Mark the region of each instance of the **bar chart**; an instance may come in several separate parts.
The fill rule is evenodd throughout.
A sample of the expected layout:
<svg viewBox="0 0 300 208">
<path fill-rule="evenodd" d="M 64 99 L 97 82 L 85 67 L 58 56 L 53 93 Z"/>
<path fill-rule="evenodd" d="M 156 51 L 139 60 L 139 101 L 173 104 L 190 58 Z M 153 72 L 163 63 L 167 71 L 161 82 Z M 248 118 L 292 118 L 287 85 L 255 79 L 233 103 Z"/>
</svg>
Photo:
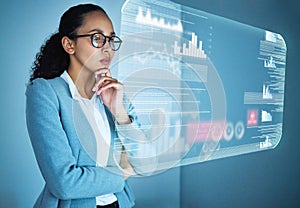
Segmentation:
<svg viewBox="0 0 300 208">
<path fill-rule="evenodd" d="M 192 39 L 187 43 L 189 44 L 185 43 L 182 44 L 182 49 L 179 45 L 178 41 L 175 41 L 174 44 L 174 54 L 176 55 L 180 55 L 194 57 L 201 58 L 205 59 L 207 56 L 202 48 L 202 42 L 200 39 L 198 47 L 198 36 L 194 33 L 192 33 Z"/>
</svg>

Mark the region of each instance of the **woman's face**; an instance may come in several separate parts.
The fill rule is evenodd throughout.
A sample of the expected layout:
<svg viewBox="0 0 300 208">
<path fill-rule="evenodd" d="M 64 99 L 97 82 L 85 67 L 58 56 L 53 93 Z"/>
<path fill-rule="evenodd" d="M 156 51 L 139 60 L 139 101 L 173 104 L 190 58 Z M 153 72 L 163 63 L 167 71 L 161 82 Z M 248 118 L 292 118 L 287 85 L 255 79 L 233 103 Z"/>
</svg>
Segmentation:
<svg viewBox="0 0 300 208">
<path fill-rule="evenodd" d="M 105 45 L 101 48 L 96 48 L 92 45 L 90 37 L 81 37 L 76 39 L 75 43 L 75 47 L 74 60 L 82 69 L 86 69 L 91 72 L 95 72 L 103 68 L 108 68 L 114 55 L 114 52 L 110 46 L 107 38 Z M 102 33 L 106 36 L 112 37 L 115 33 L 111 22 L 109 18 L 105 14 L 100 11 L 95 11 L 85 15 L 82 26 L 77 29 L 77 35 L 89 34 L 98 33 Z"/>
</svg>

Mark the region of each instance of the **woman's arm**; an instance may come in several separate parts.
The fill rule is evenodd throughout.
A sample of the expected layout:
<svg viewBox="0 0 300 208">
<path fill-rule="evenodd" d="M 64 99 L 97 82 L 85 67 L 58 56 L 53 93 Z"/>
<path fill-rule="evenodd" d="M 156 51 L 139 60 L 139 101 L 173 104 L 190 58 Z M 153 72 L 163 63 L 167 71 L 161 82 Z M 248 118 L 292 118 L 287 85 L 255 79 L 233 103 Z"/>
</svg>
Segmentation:
<svg viewBox="0 0 300 208">
<path fill-rule="evenodd" d="M 158 164 L 158 159 L 157 154 L 154 143 L 150 137 L 146 132 L 142 130 L 142 126 L 138 120 L 138 118 L 135 112 L 134 107 L 131 103 L 127 101 L 125 96 L 123 101 L 124 105 L 127 110 L 127 114 L 131 122 L 128 124 L 121 124 L 116 121 L 115 123 L 119 138 L 124 146 L 124 150 L 126 154 L 125 158 L 123 158 L 124 162 L 129 161 L 133 168 L 136 174 L 141 175 L 149 175 L 156 171 Z M 130 173 L 130 169 L 128 167 L 129 171 Z"/>
<path fill-rule="evenodd" d="M 105 194 L 119 192 L 123 190 L 125 181 L 123 177 L 112 173 L 100 167 L 90 166 L 77 166 L 77 162 L 75 157 L 69 144 L 69 139 L 73 139 L 67 137 L 62 125 L 59 110 L 59 102 L 56 93 L 47 80 L 41 79 L 35 79 L 33 83 L 28 85 L 26 93 L 27 98 L 26 109 L 26 117 L 28 130 L 31 141 L 39 167 L 50 191 L 54 195 L 58 198 L 63 199 L 73 199 L 93 197 Z"/>
<path fill-rule="evenodd" d="M 116 79 L 111 76 L 110 70 L 106 69 L 101 69 L 95 73 L 97 74 L 98 80 L 95 84 L 93 90 L 97 95 L 101 95 L 102 100 L 109 110 L 115 119 L 115 124 L 117 128 L 118 135 L 125 148 L 126 154 L 128 158 L 136 173 L 143 175 L 148 175 L 154 171 L 155 171 L 157 164 L 157 158 L 155 148 L 153 144 L 150 137 L 145 134 L 141 129 L 141 125 L 138 121 L 132 105 L 128 103 L 124 95 L 124 88 L 123 84 Z M 148 149 L 147 154 L 140 149 Z M 123 170 L 125 175 L 129 174 L 124 170 Z M 100 76 L 101 74 L 105 74 L 105 76 Z"/>
</svg>

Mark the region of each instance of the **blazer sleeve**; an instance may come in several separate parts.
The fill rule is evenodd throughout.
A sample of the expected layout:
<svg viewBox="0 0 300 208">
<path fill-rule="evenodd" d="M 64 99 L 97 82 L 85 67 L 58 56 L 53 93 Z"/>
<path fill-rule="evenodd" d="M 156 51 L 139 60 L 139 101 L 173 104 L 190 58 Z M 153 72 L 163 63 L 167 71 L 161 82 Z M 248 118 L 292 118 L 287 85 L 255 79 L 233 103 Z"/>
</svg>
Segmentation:
<svg viewBox="0 0 300 208">
<path fill-rule="evenodd" d="M 159 166 L 158 161 L 158 157 L 155 144 L 155 140 L 152 139 L 148 132 L 144 131 L 142 126 L 138 119 L 137 115 L 136 115 L 134 107 L 125 97 L 124 102 L 127 107 L 127 112 L 132 122 L 131 124 L 119 125 L 117 122 L 115 123 L 118 135 L 124 147 L 125 147 L 126 153 L 130 162 L 133 167 L 136 174 L 145 176 L 150 175 L 157 171 Z"/>
<path fill-rule="evenodd" d="M 94 166 L 85 166 L 83 167 L 77 166 L 76 159 L 72 154 L 72 150 L 68 142 L 68 139 L 61 123 L 59 108 L 59 101 L 55 92 L 48 81 L 44 79 L 39 78 L 27 85 L 26 96 L 26 118 L 27 126 L 30 138 L 39 167 L 45 180 L 50 192 L 58 198 L 64 200 L 86 198 L 99 196 L 104 194 L 121 192 L 124 188 L 125 182 L 123 176 L 111 173 L 103 168 Z"/>
</svg>

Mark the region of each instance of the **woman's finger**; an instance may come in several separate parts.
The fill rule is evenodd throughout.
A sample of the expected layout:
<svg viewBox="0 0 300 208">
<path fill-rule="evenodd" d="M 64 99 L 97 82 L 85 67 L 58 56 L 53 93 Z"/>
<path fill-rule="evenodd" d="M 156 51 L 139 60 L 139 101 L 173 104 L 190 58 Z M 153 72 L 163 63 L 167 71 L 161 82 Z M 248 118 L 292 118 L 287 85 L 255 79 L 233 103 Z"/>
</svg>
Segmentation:
<svg viewBox="0 0 300 208">
<path fill-rule="evenodd" d="M 111 74 L 109 69 L 107 68 L 102 68 L 104 69 L 99 69 L 99 70 L 95 72 L 95 74 L 98 78 L 100 76 L 101 77 L 106 76 L 111 77 Z"/>
<path fill-rule="evenodd" d="M 97 92 L 97 95 L 101 94 L 104 90 L 111 88 L 116 88 L 114 89 L 119 90 L 123 87 L 122 83 L 120 83 L 116 81 L 117 82 L 108 82 L 101 86 Z"/>
<path fill-rule="evenodd" d="M 99 88 L 100 88 L 106 83 L 114 82 L 118 82 L 117 80 L 111 77 L 103 76 L 101 77 L 100 77 L 98 81 L 97 81 L 92 89 L 92 91 L 96 92 Z"/>
<path fill-rule="evenodd" d="M 108 74 L 109 70 L 108 68 L 103 68 L 101 69 L 100 69 L 97 71 L 95 73 L 96 78 L 103 77 L 101 76 L 106 76 Z"/>
</svg>

